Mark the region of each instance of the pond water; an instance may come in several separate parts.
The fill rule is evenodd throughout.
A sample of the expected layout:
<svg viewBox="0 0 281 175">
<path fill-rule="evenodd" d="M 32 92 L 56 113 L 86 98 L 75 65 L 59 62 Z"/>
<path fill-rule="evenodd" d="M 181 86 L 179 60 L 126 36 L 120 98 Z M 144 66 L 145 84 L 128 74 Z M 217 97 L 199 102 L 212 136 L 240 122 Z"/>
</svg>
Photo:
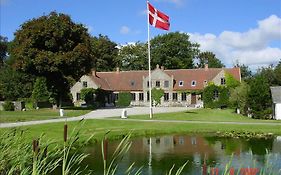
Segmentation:
<svg viewBox="0 0 281 175">
<path fill-rule="evenodd" d="M 175 163 L 175 170 L 188 161 L 182 174 L 188 174 L 197 175 L 205 174 L 205 171 L 218 171 L 220 175 L 225 169 L 226 166 L 230 161 L 232 169 L 236 174 L 238 170 L 243 171 L 249 170 L 253 171 L 266 169 L 267 173 L 273 172 L 273 174 L 281 174 L 281 137 L 276 137 L 268 139 L 244 139 L 224 138 L 196 135 L 166 135 L 168 136 L 151 137 L 147 137 L 132 139 L 132 145 L 130 149 L 119 164 L 117 174 L 123 175 L 127 168 L 134 162 L 136 170 L 142 166 L 142 174 L 149 175 L 153 174 L 157 175 L 166 174 Z M 94 170 L 94 174 L 103 174 L 103 164 L 101 150 L 101 144 L 97 143 L 86 148 L 83 152 L 90 154 L 88 158 L 82 164 L 87 165 Z M 118 141 L 108 142 L 108 157 L 109 159 L 119 143 Z"/>
</svg>

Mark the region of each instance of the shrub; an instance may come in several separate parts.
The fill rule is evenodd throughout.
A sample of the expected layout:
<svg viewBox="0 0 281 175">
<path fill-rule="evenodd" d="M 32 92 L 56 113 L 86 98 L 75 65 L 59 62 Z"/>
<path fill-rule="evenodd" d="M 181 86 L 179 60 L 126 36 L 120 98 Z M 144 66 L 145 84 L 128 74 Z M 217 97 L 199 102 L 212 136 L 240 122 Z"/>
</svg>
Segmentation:
<svg viewBox="0 0 281 175">
<path fill-rule="evenodd" d="M 3 103 L 3 107 L 4 111 L 14 111 L 15 107 L 13 103 L 10 101 L 6 101 Z"/>
<path fill-rule="evenodd" d="M 88 105 L 89 104 L 93 103 L 94 99 L 94 95 L 95 89 L 91 88 L 85 88 L 81 90 L 81 99 L 85 101 Z"/>
<path fill-rule="evenodd" d="M 161 97 L 165 96 L 164 95 L 164 90 L 163 89 L 159 89 L 153 88 L 151 93 L 152 97 L 152 98 L 155 102 L 155 106 L 156 106 L 161 103 Z"/>
<path fill-rule="evenodd" d="M 229 104 L 229 91 L 227 87 L 221 86 L 217 86 L 213 84 L 209 84 L 204 90 L 203 93 L 203 97 L 204 107 L 209 108 L 220 108 L 227 107 Z M 214 96 L 214 92 L 217 91 L 218 93 L 218 98 L 215 98 Z"/>
<path fill-rule="evenodd" d="M 120 94 L 119 92 L 118 100 L 116 104 L 116 106 L 121 107 L 126 107 L 130 105 L 131 99 L 131 94 L 127 92 L 121 92 Z"/>
</svg>

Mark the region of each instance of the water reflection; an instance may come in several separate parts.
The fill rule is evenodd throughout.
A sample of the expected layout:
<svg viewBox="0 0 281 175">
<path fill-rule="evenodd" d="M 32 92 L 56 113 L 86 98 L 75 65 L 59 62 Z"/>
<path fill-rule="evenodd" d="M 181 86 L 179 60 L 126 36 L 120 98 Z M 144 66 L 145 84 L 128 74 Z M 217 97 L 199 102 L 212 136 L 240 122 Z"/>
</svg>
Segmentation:
<svg viewBox="0 0 281 175">
<path fill-rule="evenodd" d="M 134 162 L 136 167 L 142 167 L 142 174 L 166 174 L 173 165 L 177 168 L 184 164 L 187 161 L 189 161 L 182 174 L 205 174 L 212 167 L 217 168 L 221 171 L 225 169 L 226 164 L 232 159 L 231 167 L 236 171 L 241 168 L 253 167 L 264 168 L 268 168 L 278 174 L 281 167 L 281 137 L 279 137 L 268 139 L 240 139 L 211 137 L 196 135 L 176 135 L 172 136 L 162 136 L 150 138 L 143 138 L 133 139 L 131 148 L 119 165 L 119 170 L 117 174 L 123 174 L 130 165 Z M 96 144 L 87 148 L 85 151 L 90 154 L 84 163 L 94 170 L 95 174 L 102 174 L 103 169 L 100 144 Z M 117 146 L 119 142 L 110 142 L 108 146 L 108 157 L 110 157 Z"/>
</svg>

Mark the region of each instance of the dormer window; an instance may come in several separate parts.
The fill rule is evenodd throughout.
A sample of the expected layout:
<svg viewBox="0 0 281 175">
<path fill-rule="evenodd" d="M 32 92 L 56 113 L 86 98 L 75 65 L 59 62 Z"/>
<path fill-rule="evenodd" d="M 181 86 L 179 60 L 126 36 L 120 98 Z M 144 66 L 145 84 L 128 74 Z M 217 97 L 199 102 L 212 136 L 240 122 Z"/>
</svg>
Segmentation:
<svg viewBox="0 0 281 175">
<path fill-rule="evenodd" d="M 87 82 L 85 81 L 82 82 L 84 88 L 87 88 Z"/>
<path fill-rule="evenodd" d="M 135 81 L 133 79 L 130 83 L 131 86 L 135 86 Z"/>
<path fill-rule="evenodd" d="M 184 85 L 184 81 L 179 81 L 179 86 L 183 86 Z"/>
<path fill-rule="evenodd" d="M 196 82 L 197 81 L 193 80 L 192 79 L 191 86 L 196 86 Z"/>
</svg>

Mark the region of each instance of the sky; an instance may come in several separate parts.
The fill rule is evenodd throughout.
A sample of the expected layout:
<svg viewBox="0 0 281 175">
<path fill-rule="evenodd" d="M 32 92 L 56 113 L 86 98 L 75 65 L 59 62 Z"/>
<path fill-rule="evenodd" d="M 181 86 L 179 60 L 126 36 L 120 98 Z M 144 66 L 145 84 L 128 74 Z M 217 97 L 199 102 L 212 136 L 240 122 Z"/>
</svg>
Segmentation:
<svg viewBox="0 0 281 175">
<path fill-rule="evenodd" d="M 190 34 L 190 41 L 200 43 L 200 51 L 211 51 L 228 67 L 232 67 L 237 61 L 242 64 L 248 65 L 251 69 L 255 69 L 272 64 L 276 65 L 281 59 L 281 0 L 149 0 L 154 7 L 168 15 L 170 19 L 171 26 L 169 31 L 164 31 L 150 27 L 150 34 L 151 38 L 169 32 L 180 32 Z M 13 33 L 20 29 L 20 25 L 29 20 L 48 14 L 53 11 L 70 15 L 73 21 L 84 25 L 92 36 L 96 36 L 100 34 L 107 35 L 110 39 L 118 44 L 123 45 L 138 42 L 147 42 L 147 27 L 146 4 L 146 0 L 44 0 L 0 0 L 0 35 L 7 37 L 9 41 L 14 39 Z"/>
</svg>

